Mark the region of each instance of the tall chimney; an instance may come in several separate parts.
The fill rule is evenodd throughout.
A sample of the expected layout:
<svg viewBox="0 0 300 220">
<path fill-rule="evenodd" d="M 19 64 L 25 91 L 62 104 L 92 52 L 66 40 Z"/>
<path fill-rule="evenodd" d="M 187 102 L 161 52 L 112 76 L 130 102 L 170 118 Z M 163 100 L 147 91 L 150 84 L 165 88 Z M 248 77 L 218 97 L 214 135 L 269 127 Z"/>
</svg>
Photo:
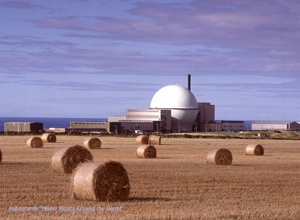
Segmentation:
<svg viewBox="0 0 300 220">
<path fill-rule="evenodd" d="M 191 90 L 191 74 L 188 74 L 188 90 Z"/>
</svg>

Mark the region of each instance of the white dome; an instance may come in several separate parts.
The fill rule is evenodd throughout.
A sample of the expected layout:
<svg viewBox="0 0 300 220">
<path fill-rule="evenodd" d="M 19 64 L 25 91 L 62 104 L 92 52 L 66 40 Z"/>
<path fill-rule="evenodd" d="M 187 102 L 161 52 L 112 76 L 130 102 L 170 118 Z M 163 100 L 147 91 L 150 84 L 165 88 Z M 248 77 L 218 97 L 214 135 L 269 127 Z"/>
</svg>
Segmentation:
<svg viewBox="0 0 300 220">
<path fill-rule="evenodd" d="M 150 109 L 171 109 L 172 124 L 180 123 L 185 124 L 192 124 L 195 120 L 199 111 L 197 101 L 194 95 L 189 90 L 182 86 L 178 85 L 170 85 L 164 87 L 156 92 L 151 101 Z"/>
</svg>

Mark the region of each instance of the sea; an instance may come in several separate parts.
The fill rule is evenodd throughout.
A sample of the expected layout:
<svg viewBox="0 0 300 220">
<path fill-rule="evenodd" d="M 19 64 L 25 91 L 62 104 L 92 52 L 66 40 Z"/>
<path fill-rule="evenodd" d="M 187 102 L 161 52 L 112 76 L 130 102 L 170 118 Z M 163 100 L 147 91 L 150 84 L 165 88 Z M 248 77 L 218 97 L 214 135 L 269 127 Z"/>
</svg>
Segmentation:
<svg viewBox="0 0 300 220">
<path fill-rule="evenodd" d="M 50 128 L 66 128 L 70 127 L 70 122 L 79 121 L 107 121 L 107 118 L 44 118 L 18 117 L 0 117 L 0 131 L 4 131 L 4 123 L 7 122 L 36 122 L 43 123 L 43 129 L 46 130 Z M 244 122 L 244 129 L 246 130 L 250 130 L 251 128 L 251 124 L 257 120 L 247 120 L 245 121 Z"/>
<path fill-rule="evenodd" d="M 39 118 L 23 117 L 0 117 L 0 131 L 4 131 L 4 123 L 7 122 L 36 122 L 43 123 L 43 129 L 46 130 L 50 128 L 69 128 L 70 126 L 70 122 L 79 121 L 101 121 L 99 122 L 107 121 L 107 118 L 43 118 L 37 117 Z"/>
</svg>

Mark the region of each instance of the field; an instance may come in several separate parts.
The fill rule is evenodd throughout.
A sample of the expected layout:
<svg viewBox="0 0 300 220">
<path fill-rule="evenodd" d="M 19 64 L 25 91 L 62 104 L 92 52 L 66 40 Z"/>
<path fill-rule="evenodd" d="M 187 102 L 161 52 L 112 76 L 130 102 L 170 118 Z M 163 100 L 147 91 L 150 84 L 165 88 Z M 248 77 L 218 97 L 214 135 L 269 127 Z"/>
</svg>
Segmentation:
<svg viewBox="0 0 300 220">
<path fill-rule="evenodd" d="M 102 149 L 90 150 L 95 161 L 104 161 L 113 160 L 121 162 L 127 171 L 131 187 L 129 200 L 124 202 L 107 202 L 83 201 L 72 199 L 69 187 L 71 175 L 52 174 L 50 166 L 52 156 L 59 148 L 78 144 L 82 145 L 87 137 L 62 135 L 57 137 L 57 143 L 45 143 L 43 148 L 37 149 L 26 148 L 26 142 L 31 136 L 0 136 L 0 148 L 3 158 L 0 168 L 1 177 L 0 182 L 0 219 L 7 219 L 118 219 L 300 219 L 300 140 L 231 139 L 162 138 L 162 145 L 156 146 L 157 152 L 157 159 L 141 159 L 136 157 L 136 149 L 135 138 L 107 137 L 101 137 Z M 210 151 L 219 148 L 225 148 L 230 150 L 233 156 L 232 165 L 226 166 L 206 164 L 206 156 Z M 246 156 L 244 152 L 247 144 L 261 144 L 265 150 L 265 156 Z M 16 207 L 36 207 L 37 211 L 12 211 Z M 112 207 L 118 207 L 114 209 L 106 210 Z"/>
</svg>

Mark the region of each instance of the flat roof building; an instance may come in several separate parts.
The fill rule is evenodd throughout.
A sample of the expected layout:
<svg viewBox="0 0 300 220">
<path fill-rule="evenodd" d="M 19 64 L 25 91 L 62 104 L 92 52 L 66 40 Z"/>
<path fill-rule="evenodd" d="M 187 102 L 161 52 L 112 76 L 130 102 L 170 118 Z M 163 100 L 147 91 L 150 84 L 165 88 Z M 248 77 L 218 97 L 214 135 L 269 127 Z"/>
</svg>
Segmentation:
<svg viewBox="0 0 300 220">
<path fill-rule="evenodd" d="M 257 121 L 253 123 L 252 122 L 251 129 L 254 130 L 300 130 L 300 124 L 294 121 Z"/>
<path fill-rule="evenodd" d="M 35 122 L 5 122 L 4 125 L 4 131 L 7 132 L 28 132 L 39 133 L 43 131 L 43 123 Z"/>
</svg>

